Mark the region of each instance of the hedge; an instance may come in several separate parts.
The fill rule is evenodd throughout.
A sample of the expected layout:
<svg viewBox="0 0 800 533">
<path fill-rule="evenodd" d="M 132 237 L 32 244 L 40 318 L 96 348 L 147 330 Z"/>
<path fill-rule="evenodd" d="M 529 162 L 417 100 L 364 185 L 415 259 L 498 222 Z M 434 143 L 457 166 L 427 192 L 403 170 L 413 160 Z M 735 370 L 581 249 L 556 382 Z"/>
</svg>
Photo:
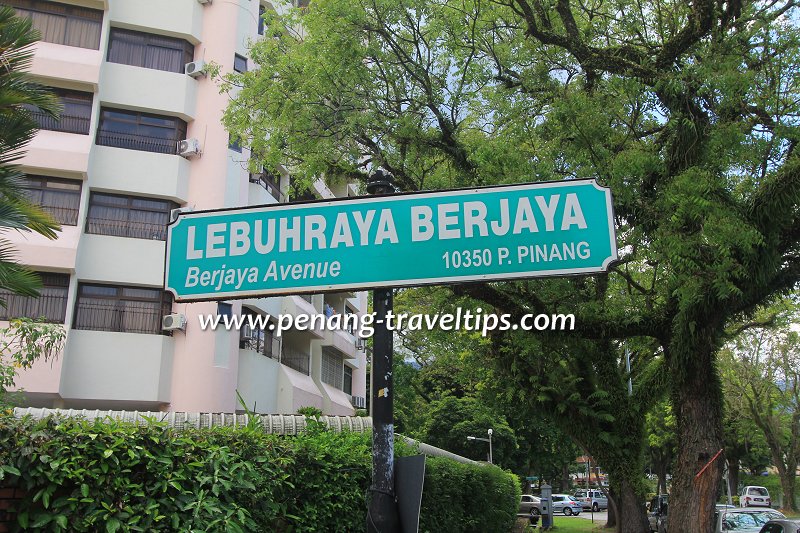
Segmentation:
<svg viewBox="0 0 800 533">
<path fill-rule="evenodd" d="M 123 422 L 49 418 L 38 421 L 2 416 L 0 420 L 0 487 L 22 488 L 23 497 L 14 504 L 15 528 L 28 531 L 190 531 L 363 532 L 371 470 L 370 440 L 367 434 L 335 433 L 312 424 L 309 432 L 291 437 L 269 435 L 256 428 L 172 429 L 156 421 L 139 426 Z M 468 465 L 441 458 L 428 458 L 420 526 L 422 532 L 509 532 L 514 524 L 519 498 L 517 477 L 496 467 Z M 414 452 L 400 446 L 402 455 Z"/>
</svg>

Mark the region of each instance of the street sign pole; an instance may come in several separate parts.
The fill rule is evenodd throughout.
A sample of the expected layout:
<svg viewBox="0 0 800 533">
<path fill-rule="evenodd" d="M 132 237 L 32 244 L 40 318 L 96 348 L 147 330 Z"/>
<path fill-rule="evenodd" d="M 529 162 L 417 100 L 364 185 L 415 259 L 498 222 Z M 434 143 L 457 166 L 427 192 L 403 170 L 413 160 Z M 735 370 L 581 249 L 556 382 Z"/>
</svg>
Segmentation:
<svg viewBox="0 0 800 533">
<path fill-rule="evenodd" d="M 373 337 L 373 355 L 371 371 L 372 380 L 371 402 L 373 426 L 372 433 L 373 461 L 371 494 L 367 518 L 367 533 L 397 533 L 400 529 L 398 511 L 395 494 L 394 463 L 393 390 L 393 333 L 387 327 L 386 319 L 393 306 L 393 288 L 381 288 L 373 291 L 373 304 L 375 315 L 375 329 Z M 394 191 L 390 177 L 377 170 L 370 178 L 367 191 L 371 194 L 382 194 Z"/>
</svg>

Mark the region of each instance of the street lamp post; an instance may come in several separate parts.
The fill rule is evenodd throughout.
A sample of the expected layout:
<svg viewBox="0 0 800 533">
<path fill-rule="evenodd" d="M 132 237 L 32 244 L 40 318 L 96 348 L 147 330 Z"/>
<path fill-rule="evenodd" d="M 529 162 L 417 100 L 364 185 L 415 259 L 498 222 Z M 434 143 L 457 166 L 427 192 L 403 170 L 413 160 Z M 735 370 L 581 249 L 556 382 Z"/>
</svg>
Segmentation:
<svg viewBox="0 0 800 533">
<path fill-rule="evenodd" d="M 467 440 L 476 440 L 486 442 L 488 442 L 489 446 L 489 450 L 488 463 L 493 464 L 492 436 L 493 431 L 490 427 L 488 430 L 488 438 L 484 438 L 471 436 L 467 436 Z"/>
</svg>

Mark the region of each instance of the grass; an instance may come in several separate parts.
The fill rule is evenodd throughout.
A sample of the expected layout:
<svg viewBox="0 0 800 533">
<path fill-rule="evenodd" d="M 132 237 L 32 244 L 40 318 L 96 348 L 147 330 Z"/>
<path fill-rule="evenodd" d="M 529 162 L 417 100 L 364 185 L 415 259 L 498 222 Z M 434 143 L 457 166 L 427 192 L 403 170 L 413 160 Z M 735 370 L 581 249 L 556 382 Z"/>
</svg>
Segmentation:
<svg viewBox="0 0 800 533">
<path fill-rule="evenodd" d="M 554 528 L 551 530 L 557 533 L 571 533 L 594 532 L 611 532 L 615 529 L 604 529 L 605 520 L 596 520 L 593 525 L 592 521 L 576 517 L 566 517 L 556 515 L 554 518 Z M 541 529 L 534 530 L 538 533 Z"/>
</svg>

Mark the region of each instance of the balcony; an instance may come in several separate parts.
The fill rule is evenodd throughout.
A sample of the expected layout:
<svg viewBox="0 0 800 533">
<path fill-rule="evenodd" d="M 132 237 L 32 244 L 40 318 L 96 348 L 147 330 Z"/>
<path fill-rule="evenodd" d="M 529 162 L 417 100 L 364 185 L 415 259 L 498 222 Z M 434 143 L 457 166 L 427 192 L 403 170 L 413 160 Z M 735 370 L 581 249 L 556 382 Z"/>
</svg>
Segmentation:
<svg viewBox="0 0 800 533">
<path fill-rule="evenodd" d="M 281 191 L 279 186 L 280 180 L 269 174 L 261 172 L 263 173 L 249 173 L 249 183 L 267 192 L 271 199 L 280 203 L 286 203 L 286 197 Z M 266 202 L 251 201 L 259 196 L 251 191 L 249 196 L 252 204 L 263 203 L 268 203 Z"/>
<path fill-rule="evenodd" d="M 55 241 L 36 233 L 9 232 L 5 236 L 12 244 L 17 253 L 15 258 L 22 263 L 37 269 L 54 270 L 62 271 L 75 269 L 77 258 L 77 251 L 82 230 L 76 226 L 63 225 Z"/>
<path fill-rule="evenodd" d="M 165 243 L 159 240 L 136 239 L 104 235 L 84 234 L 80 241 L 77 265 L 77 272 L 81 279 L 102 282 L 124 282 L 128 284 L 147 286 L 163 286 Z"/>
<path fill-rule="evenodd" d="M 301 315 L 308 315 L 309 317 L 319 314 L 319 311 L 311 304 L 310 295 L 304 295 L 303 297 L 299 296 L 291 296 L 282 299 L 282 313 L 294 316 Z M 292 330 L 288 333 L 298 336 L 303 336 L 307 339 L 310 337 L 316 340 L 323 338 L 325 332 L 321 329 L 311 328 L 311 322 L 308 322 L 308 329 L 298 330 Z M 319 326 L 318 320 L 312 325 Z"/>
<path fill-rule="evenodd" d="M 100 78 L 100 72 L 103 56 L 103 51 L 40 41 L 35 44 L 35 54 L 30 71 L 32 75 L 46 82 L 50 80 L 68 81 L 93 90 L 97 88 Z"/>
<path fill-rule="evenodd" d="M 117 401 L 125 401 L 154 406 L 170 401 L 173 349 L 173 341 L 170 337 L 129 333 L 71 330 L 65 350 L 61 386 L 61 396 L 66 399 Z"/>
<path fill-rule="evenodd" d="M 289 345 L 283 344 L 280 363 L 305 375 L 310 375 L 310 354 L 305 351 L 297 349 Z"/>
<path fill-rule="evenodd" d="M 356 359 L 358 355 L 355 344 L 355 338 L 346 331 L 338 330 L 326 330 L 324 333 L 324 338 L 321 345 L 334 348 L 339 352 L 347 359 Z"/>
<path fill-rule="evenodd" d="M 39 129 L 68 133 L 88 135 L 90 128 L 90 116 L 85 116 L 62 114 L 57 118 L 53 117 L 38 109 L 34 109 L 30 111 L 33 119 L 38 123 Z"/>
<path fill-rule="evenodd" d="M 19 162 L 27 173 L 40 173 L 51 174 L 55 172 L 60 175 L 75 176 L 84 178 L 88 175 L 89 156 L 92 145 L 91 136 L 59 131 L 40 130 L 31 141 L 24 156 Z"/>
<path fill-rule="evenodd" d="M 91 217 L 90 211 L 90 217 L 87 221 L 86 226 L 86 234 L 92 234 L 153 240 L 166 241 L 167 227 L 166 223 L 160 224 L 149 222 L 129 220 L 110 220 Z"/>
<path fill-rule="evenodd" d="M 109 17 L 113 26 L 145 31 L 153 31 L 170 36 L 183 38 L 197 44 L 201 39 L 203 16 L 203 6 L 196 0 L 170 0 L 166 2 L 162 0 L 138 0 L 134 2 L 111 2 L 110 6 Z"/>
<path fill-rule="evenodd" d="M 161 328 L 161 322 L 166 310 L 161 306 L 147 302 L 128 301 L 120 303 L 97 303 L 80 301 L 76 308 L 73 328 L 77 330 L 84 330 L 139 334 L 166 334 Z"/>
<path fill-rule="evenodd" d="M 197 88 L 198 81 L 184 74 L 122 64 L 106 62 L 102 70 L 99 97 L 104 106 L 116 107 L 123 106 L 128 109 L 144 110 L 178 117 L 185 121 L 191 121 L 196 114 Z M 133 143 L 134 147 L 122 146 L 127 148 L 165 153 L 175 153 L 175 142 L 159 150 L 135 147 L 147 140 L 131 139 L 111 140 L 111 142 Z M 119 145 L 98 142 L 98 144 Z"/>
<path fill-rule="evenodd" d="M 179 203 L 187 203 L 188 193 L 190 162 L 179 156 L 156 153 L 126 150 L 109 146 L 97 146 L 92 153 L 92 175 L 89 183 L 92 188 L 173 199 Z"/>
<path fill-rule="evenodd" d="M 102 131 L 98 131 L 96 139 L 96 144 L 100 146 L 105 146 L 156 153 L 173 155 L 177 153 L 177 140 L 152 137 L 141 135 L 118 132 Z"/>
<path fill-rule="evenodd" d="M 3 291 L 0 296 L 6 303 L 5 307 L 0 307 L 0 320 L 8 320 L 8 318 L 27 318 L 36 319 L 43 318 L 45 322 L 53 323 L 64 324 L 66 317 L 66 309 L 68 297 L 66 293 L 62 295 L 47 295 L 43 294 L 38 297 L 30 297 L 7 293 Z"/>
</svg>

